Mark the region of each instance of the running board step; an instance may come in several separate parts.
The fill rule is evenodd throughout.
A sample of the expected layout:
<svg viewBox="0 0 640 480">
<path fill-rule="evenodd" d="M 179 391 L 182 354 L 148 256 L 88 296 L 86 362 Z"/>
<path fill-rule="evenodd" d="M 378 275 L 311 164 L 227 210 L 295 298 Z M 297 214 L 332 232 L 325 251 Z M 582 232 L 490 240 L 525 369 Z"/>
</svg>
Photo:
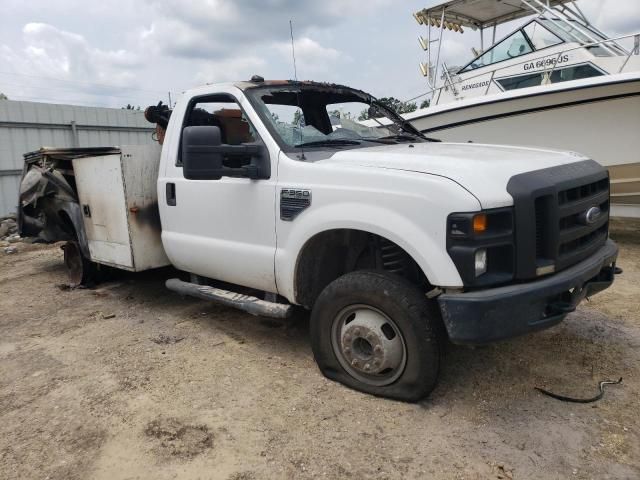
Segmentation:
<svg viewBox="0 0 640 480">
<path fill-rule="evenodd" d="M 251 296 L 203 285 L 185 282 L 175 278 L 167 280 L 165 285 L 169 289 L 182 295 L 192 296 L 198 298 L 214 302 L 239 309 L 256 316 L 262 316 L 274 318 L 286 318 L 290 316 L 292 311 L 293 305 L 270 302 Z"/>
</svg>

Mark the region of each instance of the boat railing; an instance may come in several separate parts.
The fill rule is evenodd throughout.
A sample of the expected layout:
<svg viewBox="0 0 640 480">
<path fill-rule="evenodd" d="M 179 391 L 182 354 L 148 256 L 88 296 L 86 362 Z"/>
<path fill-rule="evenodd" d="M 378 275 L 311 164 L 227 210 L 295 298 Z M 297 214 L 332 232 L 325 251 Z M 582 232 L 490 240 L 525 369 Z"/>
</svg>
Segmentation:
<svg viewBox="0 0 640 480">
<path fill-rule="evenodd" d="M 624 70 L 632 56 L 640 54 L 638 45 L 640 44 L 640 33 L 635 33 L 590 43 L 582 44 L 578 46 L 563 50 L 558 53 L 555 62 L 549 62 L 549 67 L 541 71 L 543 78 L 550 78 L 558 67 L 560 58 L 567 53 L 577 50 L 588 48 L 632 38 L 635 40 L 635 46 L 628 53 L 622 56 L 622 62 L 620 67 L 616 73 L 623 73 Z M 484 72 L 462 79 L 453 79 L 448 75 L 445 76 L 446 82 L 443 86 L 430 90 L 410 100 L 415 100 L 432 94 L 432 99 L 431 106 L 439 104 L 442 92 L 450 88 L 454 90 L 456 86 L 474 79 L 485 77 L 489 73 L 491 74 L 487 87 L 483 95 L 487 95 L 491 87 L 494 84 L 495 74 L 503 70 L 510 69 L 516 66 L 530 63 L 531 59 L 493 69 L 491 72 Z"/>
</svg>

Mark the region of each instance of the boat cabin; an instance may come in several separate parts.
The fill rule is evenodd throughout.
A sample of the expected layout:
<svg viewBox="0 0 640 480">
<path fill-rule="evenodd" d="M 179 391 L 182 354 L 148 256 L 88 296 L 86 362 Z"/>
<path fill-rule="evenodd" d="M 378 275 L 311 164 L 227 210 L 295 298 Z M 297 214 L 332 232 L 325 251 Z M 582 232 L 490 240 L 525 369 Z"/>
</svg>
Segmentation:
<svg viewBox="0 0 640 480">
<path fill-rule="evenodd" d="M 640 58 L 636 55 L 640 49 L 640 36 L 635 36 L 633 49 L 626 49 L 618 39 L 611 39 L 589 22 L 574 0 L 521 0 L 517 2 L 505 2 L 498 0 L 450 0 L 413 14 L 418 23 L 427 27 L 427 38 L 420 37 L 420 44 L 427 53 L 427 64 L 421 63 L 421 69 L 432 90 L 432 105 L 524 88 L 601 76 L 640 69 Z M 463 35 L 466 28 L 480 32 L 480 49 L 473 49 L 474 58 L 461 67 L 451 67 L 441 60 L 441 50 L 445 31 Z M 496 41 L 497 26 L 526 17 L 526 22 L 501 40 Z M 486 33 L 492 33 L 490 45 L 485 49 Z"/>
</svg>

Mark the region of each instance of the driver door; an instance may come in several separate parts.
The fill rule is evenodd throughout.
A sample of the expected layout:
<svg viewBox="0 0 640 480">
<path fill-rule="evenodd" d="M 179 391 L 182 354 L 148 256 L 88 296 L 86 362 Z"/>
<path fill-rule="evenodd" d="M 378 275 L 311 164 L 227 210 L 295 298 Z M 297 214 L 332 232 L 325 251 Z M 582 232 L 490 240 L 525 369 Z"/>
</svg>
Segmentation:
<svg viewBox="0 0 640 480">
<path fill-rule="evenodd" d="M 271 292 L 276 292 L 274 269 L 275 240 L 275 214 L 276 168 L 272 165 L 270 179 L 252 180 L 248 178 L 224 177 L 217 180 L 189 180 L 184 177 L 179 152 L 178 159 L 164 187 L 166 204 L 163 208 L 163 243 L 168 256 L 176 267 L 182 270 L 218 280 Z M 221 131 L 222 143 L 231 145 L 254 144 L 262 141 L 235 98 L 227 93 L 195 98 L 188 107 L 183 127 L 198 125 L 218 126 Z M 225 166 L 236 168 L 251 160 L 235 157 L 224 158 Z M 266 148 L 264 162 L 276 161 Z"/>
</svg>

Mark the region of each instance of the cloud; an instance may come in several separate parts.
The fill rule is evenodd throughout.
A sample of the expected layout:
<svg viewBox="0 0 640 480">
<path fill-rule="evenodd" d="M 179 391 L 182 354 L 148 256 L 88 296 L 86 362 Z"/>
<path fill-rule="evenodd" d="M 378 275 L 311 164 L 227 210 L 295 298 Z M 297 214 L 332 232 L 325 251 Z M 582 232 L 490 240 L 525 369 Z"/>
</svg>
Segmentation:
<svg viewBox="0 0 640 480">
<path fill-rule="evenodd" d="M 177 0 L 147 0 L 152 9 L 151 25 L 142 32 L 141 39 L 143 43 L 157 53 L 186 58 L 212 59 L 216 60 L 250 53 L 257 54 L 266 47 L 286 41 L 289 37 L 289 20 L 293 19 L 296 36 L 300 38 L 307 37 L 313 31 L 334 26 L 360 13 L 365 8 L 369 12 L 384 4 L 388 4 L 391 0 L 370 0 L 366 5 L 356 0 L 326 0 L 322 2 L 302 2 L 298 0 L 245 0 L 241 2 L 230 0 L 199 0 L 188 2 Z"/>
<path fill-rule="evenodd" d="M 288 20 L 293 20 L 299 78 L 333 81 L 369 90 L 380 96 L 412 97 L 425 91 L 426 83 L 418 69 L 418 61 L 427 61 L 415 38 L 424 32 L 411 17 L 411 12 L 425 6 L 425 0 L 394 1 L 390 0 L 327 0 L 311 2 L 296 0 L 71 0 L 5 0 L 0 18 L 0 60 L 4 66 L 0 72 L 1 90 L 12 98 L 38 97 L 49 101 L 121 106 L 127 103 L 150 104 L 166 96 L 200 84 L 248 78 L 254 73 L 269 78 L 293 78 Z M 580 0 L 579 5 L 604 32 L 615 35 L 640 29 L 640 2 L 636 0 Z M 449 66 L 460 65 L 471 59 L 470 47 L 479 44 L 477 32 L 467 31 L 464 36 L 448 32 L 441 56 Z M 506 34 L 518 24 L 499 29 L 498 38 Z M 50 78 L 60 78 L 68 82 L 55 82 Z"/>
<path fill-rule="evenodd" d="M 471 48 L 472 42 L 471 43 L 463 41 L 459 36 L 452 38 L 454 34 L 450 34 L 449 39 L 443 42 L 441 54 L 442 59 L 450 68 L 455 66 L 462 67 L 466 62 L 472 58 Z M 437 53 L 433 51 L 432 55 L 437 55 Z M 435 56 L 432 61 L 435 62 Z"/>
<path fill-rule="evenodd" d="M 201 84 L 235 81 L 242 79 L 248 79 L 254 74 L 261 74 L 266 64 L 265 58 L 253 56 L 203 63 L 194 76 L 196 83 Z"/>
<path fill-rule="evenodd" d="M 604 1 L 599 1 L 599 10 L 597 18 L 593 19 L 595 24 L 603 31 L 614 36 L 618 36 L 638 32 L 638 28 L 640 16 L 640 2 L 636 1 L 632 2 L 621 2 L 618 0 L 606 0 Z"/>
<path fill-rule="evenodd" d="M 83 36 L 62 30 L 50 25 L 42 23 L 28 23 L 23 27 L 24 49 L 17 50 L 4 46 L 0 54 L 4 60 L 10 63 L 16 71 L 28 72 L 35 76 L 39 75 L 64 79 L 79 80 L 87 80 L 93 82 L 102 82 L 117 86 L 130 84 L 133 74 L 126 69 L 140 65 L 139 58 L 133 53 L 122 49 L 118 50 L 104 50 L 90 46 Z"/>
<path fill-rule="evenodd" d="M 339 61 L 348 61 L 352 58 L 333 48 L 325 47 L 316 41 L 308 37 L 304 37 L 294 41 L 296 61 L 298 73 L 302 75 L 310 75 L 325 72 L 330 69 Z M 291 44 L 290 42 L 275 43 L 273 47 L 280 55 L 283 61 L 291 63 L 293 71 L 293 62 Z"/>
<path fill-rule="evenodd" d="M 56 102 L 87 103 L 94 103 L 106 105 L 119 105 L 140 96 L 140 92 L 132 92 L 140 87 L 141 80 L 136 73 L 141 67 L 141 59 L 136 53 L 123 49 L 103 49 L 90 45 L 84 36 L 57 28 L 45 23 L 28 23 L 22 28 L 23 42 L 18 48 L 0 44 L 0 61 L 11 70 L 12 81 L 7 82 L 12 98 L 41 100 L 45 98 L 56 98 Z"/>
</svg>

